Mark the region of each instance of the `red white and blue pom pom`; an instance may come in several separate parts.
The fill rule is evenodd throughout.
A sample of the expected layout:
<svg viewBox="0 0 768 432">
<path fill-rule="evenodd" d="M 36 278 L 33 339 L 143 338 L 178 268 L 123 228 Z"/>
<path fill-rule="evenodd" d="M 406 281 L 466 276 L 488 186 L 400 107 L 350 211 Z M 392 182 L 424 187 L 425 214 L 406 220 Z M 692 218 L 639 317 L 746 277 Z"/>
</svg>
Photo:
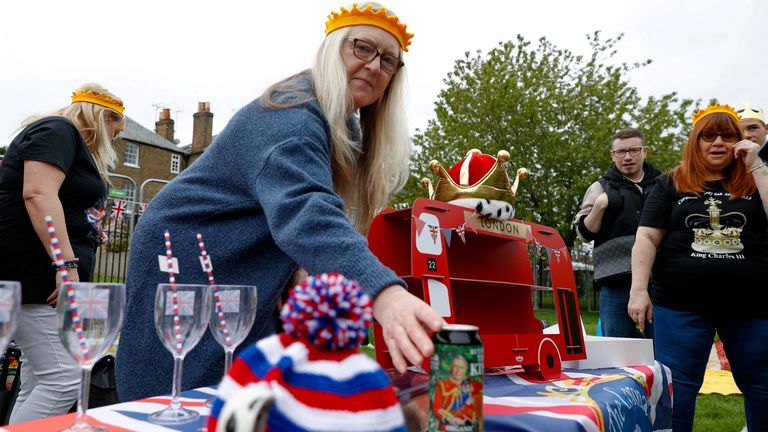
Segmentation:
<svg viewBox="0 0 768 432">
<path fill-rule="evenodd" d="M 343 275 L 337 273 L 323 274 L 307 277 L 304 282 L 294 287 L 290 292 L 289 297 L 281 312 L 284 332 L 294 337 L 304 339 L 323 349 L 338 350 L 356 349 L 367 340 L 368 328 L 372 323 L 372 302 L 355 281 L 346 279 Z"/>
</svg>

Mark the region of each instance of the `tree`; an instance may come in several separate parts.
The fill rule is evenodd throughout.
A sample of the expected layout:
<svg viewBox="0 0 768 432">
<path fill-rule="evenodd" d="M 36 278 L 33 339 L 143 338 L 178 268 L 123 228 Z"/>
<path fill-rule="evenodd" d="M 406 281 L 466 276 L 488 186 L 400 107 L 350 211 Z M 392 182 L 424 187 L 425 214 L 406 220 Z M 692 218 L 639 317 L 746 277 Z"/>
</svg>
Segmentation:
<svg viewBox="0 0 768 432">
<path fill-rule="evenodd" d="M 642 101 L 635 88 L 629 85 L 627 75 L 630 71 L 649 65 L 651 60 L 632 64 L 606 64 L 616 53 L 615 46 L 624 35 L 602 41 L 599 32 L 587 36 L 592 54 L 586 57 L 560 49 L 543 37 L 535 48 L 519 34 L 516 41 L 501 42 L 485 56 L 479 51 L 472 57 L 468 51 L 464 58 L 456 61 L 453 71 L 444 79 L 445 87 L 439 94 L 435 106 L 435 119 L 430 120 L 425 131 L 417 131 L 414 140 L 417 151 L 412 160 L 412 178 L 393 202 L 408 202 L 427 193 L 419 185 L 422 177 L 434 178 L 427 168 L 430 160 L 437 159 L 446 169 L 463 158 L 469 149 L 476 148 L 494 156 L 501 149 L 511 152 L 510 173 L 521 167 L 528 168 L 532 176 L 521 183 L 516 203 L 516 217 L 555 227 L 567 239 L 572 218 L 578 209 L 585 189 L 610 165 L 610 139 L 617 128 L 635 125 L 644 132 L 653 163 L 665 170 L 674 166 L 688 130 L 688 115 L 694 101 L 679 100 L 675 92 Z"/>
</svg>

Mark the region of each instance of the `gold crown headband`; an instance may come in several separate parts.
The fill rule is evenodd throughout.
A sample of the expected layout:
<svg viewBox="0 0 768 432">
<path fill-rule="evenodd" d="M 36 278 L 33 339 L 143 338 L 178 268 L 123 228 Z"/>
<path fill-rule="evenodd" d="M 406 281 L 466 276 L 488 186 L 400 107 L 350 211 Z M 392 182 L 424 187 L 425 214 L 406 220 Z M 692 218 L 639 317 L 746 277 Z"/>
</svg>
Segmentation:
<svg viewBox="0 0 768 432">
<path fill-rule="evenodd" d="M 358 7 L 356 2 L 350 11 L 343 7 L 340 13 L 331 12 L 326 23 L 326 35 L 338 29 L 349 26 L 366 25 L 377 27 L 386 31 L 396 37 L 402 50 L 407 52 L 410 44 L 410 39 L 415 35 L 406 31 L 406 25 L 401 23 L 397 16 L 387 16 L 386 8 L 382 7 L 376 12 L 373 11 L 373 6 L 369 4 L 361 10 Z"/>
<path fill-rule="evenodd" d="M 71 100 L 72 103 L 79 102 L 86 102 L 96 104 L 115 111 L 122 115 L 125 109 L 122 101 L 102 93 L 89 90 L 87 91 L 83 91 L 73 92 Z"/>
<path fill-rule="evenodd" d="M 693 115 L 693 125 L 706 116 L 710 114 L 717 113 L 724 113 L 732 116 L 737 122 L 741 121 L 740 115 L 736 112 L 734 108 L 726 104 L 722 105 L 716 104 L 700 110 Z"/>
</svg>

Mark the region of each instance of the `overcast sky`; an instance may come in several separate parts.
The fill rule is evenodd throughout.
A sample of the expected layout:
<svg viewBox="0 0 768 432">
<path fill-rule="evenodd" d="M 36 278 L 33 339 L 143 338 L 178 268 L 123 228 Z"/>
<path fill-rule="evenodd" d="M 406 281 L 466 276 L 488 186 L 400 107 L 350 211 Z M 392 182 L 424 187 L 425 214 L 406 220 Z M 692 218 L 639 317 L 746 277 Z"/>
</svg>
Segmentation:
<svg viewBox="0 0 768 432">
<path fill-rule="evenodd" d="M 125 100 L 126 114 L 152 131 L 159 107 L 171 108 L 176 124 L 176 136 L 184 144 L 191 142 L 192 117 L 199 101 L 209 101 L 214 115 L 214 133 L 220 132 L 235 111 L 255 98 L 271 83 L 310 66 L 317 47 L 324 37 L 324 26 L 328 13 L 350 3 L 325 0 L 263 1 L 217 0 L 52 1 L 0 1 L 0 147 L 8 144 L 22 120 L 30 114 L 51 111 L 68 104 L 71 92 L 84 82 L 96 81 Z M 618 48 L 618 61 L 634 62 L 652 58 L 653 64 L 629 75 L 631 82 L 644 97 L 676 91 L 683 97 L 706 100 L 714 98 L 740 106 L 745 99 L 755 105 L 768 107 L 768 62 L 765 49 L 768 31 L 765 19 L 768 9 L 764 1 L 753 0 L 728 2 L 708 0 L 557 1 L 477 0 L 472 1 L 393 0 L 381 2 L 396 11 L 415 37 L 404 59 L 410 83 L 408 111 L 410 130 L 425 129 L 445 77 L 465 51 L 489 51 L 501 41 L 514 40 L 518 33 L 533 41 L 545 36 L 556 45 L 582 55 L 590 53 L 585 35 L 599 29 L 605 37 L 626 33 Z"/>
</svg>

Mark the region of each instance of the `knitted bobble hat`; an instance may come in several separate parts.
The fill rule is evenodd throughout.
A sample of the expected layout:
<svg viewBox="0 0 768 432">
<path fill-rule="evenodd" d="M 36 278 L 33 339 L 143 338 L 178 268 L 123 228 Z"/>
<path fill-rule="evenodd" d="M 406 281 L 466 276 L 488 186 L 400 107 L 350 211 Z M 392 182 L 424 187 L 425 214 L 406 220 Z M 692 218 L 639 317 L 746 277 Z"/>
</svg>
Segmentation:
<svg viewBox="0 0 768 432">
<path fill-rule="evenodd" d="M 242 402 L 257 395 L 271 394 L 272 403 L 263 405 L 269 410 L 266 422 L 269 431 L 405 431 L 403 413 L 388 376 L 375 361 L 359 351 L 359 347 L 367 338 L 367 328 L 372 322 L 371 300 L 356 283 L 338 274 L 322 274 L 309 277 L 290 291 L 288 299 L 281 312 L 285 333 L 265 338 L 245 349 L 235 361 L 218 388 L 218 397 L 213 406 L 208 422 L 208 431 L 216 431 L 216 425 L 253 430 L 254 413 L 247 410 L 255 404 Z M 239 425 L 238 420 L 251 424 Z"/>
</svg>

